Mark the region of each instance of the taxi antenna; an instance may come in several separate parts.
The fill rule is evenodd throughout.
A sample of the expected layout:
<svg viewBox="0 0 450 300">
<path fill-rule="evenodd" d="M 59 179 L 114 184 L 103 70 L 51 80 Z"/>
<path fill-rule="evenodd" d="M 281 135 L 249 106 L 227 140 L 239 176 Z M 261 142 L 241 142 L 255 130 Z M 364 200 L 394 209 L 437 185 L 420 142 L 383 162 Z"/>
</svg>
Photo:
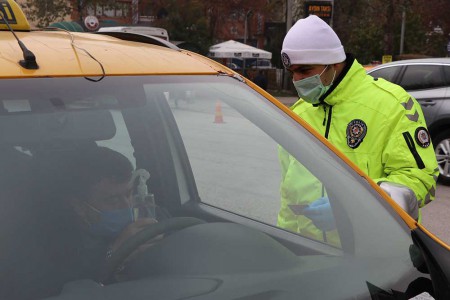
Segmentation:
<svg viewBox="0 0 450 300">
<path fill-rule="evenodd" d="M 21 49 L 23 54 L 24 60 L 20 60 L 19 63 L 23 68 L 28 69 L 38 69 L 39 67 L 36 61 L 36 57 L 35 56 L 24 44 L 17 36 L 12 28 L 2 13 L 0 13 L 0 15 L 8 28 L 12 34 L 13 34 L 17 41 Z"/>
</svg>

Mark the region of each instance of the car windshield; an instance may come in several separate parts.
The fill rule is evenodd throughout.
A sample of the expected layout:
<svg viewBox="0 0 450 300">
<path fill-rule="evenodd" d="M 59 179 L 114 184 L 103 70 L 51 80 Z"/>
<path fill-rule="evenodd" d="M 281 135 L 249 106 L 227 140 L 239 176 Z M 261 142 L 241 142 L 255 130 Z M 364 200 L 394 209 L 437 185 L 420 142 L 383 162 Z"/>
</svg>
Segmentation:
<svg viewBox="0 0 450 300">
<path fill-rule="evenodd" d="M 411 238 L 409 230 L 402 220 L 368 183 L 311 133 L 238 78 L 230 76 L 128 76 L 106 77 L 97 83 L 79 77 L 0 80 L 0 157 L 2 168 L 0 179 L 1 299 L 148 299 L 238 299 L 294 299 L 365 299 L 377 291 L 405 290 L 412 281 L 424 275 L 415 270 L 410 256 Z M 309 222 L 302 214 L 302 199 L 311 193 L 314 188 L 329 196 L 337 229 L 330 233 L 317 231 L 314 235 L 302 230 L 302 222 Z M 297 196 L 298 206 L 282 207 L 280 199 L 287 191 L 279 189 L 282 177 L 295 176 L 286 172 L 286 162 L 297 164 L 305 176 L 297 180 L 310 184 Z M 135 223 L 147 218 L 154 219 L 137 239 L 118 242 L 112 233 L 124 229 L 126 218 Z M 287 209 L 295 219 L 296 227 L 280 223 L 280 214 Z M 132 170 L 132 178 L 120 173 Z"/>
</svg>

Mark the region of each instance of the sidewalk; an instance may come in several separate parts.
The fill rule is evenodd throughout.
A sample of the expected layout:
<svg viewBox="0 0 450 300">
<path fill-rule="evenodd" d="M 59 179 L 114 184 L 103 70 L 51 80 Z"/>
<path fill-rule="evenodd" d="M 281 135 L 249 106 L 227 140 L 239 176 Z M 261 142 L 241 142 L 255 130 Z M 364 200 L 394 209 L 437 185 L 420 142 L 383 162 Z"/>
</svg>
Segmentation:
<svg viewBox="0 0 450 300">
<path fill-rule="evenodd" d="M 443 241 L 450 245 L 450 235 L 449 224 L 448 220 L 450 215 L 450 186 L 438 184 L 436 192 L 436 199 L 421 209 L 422 215 L 422 223 L 428 230 L 434 234 Z"/>
</svg>

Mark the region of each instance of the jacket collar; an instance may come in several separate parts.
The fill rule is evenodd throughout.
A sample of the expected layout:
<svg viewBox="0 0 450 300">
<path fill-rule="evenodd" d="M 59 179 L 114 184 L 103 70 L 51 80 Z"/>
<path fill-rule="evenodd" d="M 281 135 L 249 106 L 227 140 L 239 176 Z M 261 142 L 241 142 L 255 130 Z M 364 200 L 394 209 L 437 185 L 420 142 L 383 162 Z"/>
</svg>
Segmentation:
<svg viewBox="0 0 450 300">
<path fill-rule="evenodd" d="M 352 54 L 348 53 L 347 52 L 346 57 L 345 66 L 329 90 L 321 97 L 319 106 L 324 104 L 332 106 L 337 104 L 345 100 L 342 96 L 343 94 L 350 84 L 354 87 L 359 85 L 360 81 L 363 80 L 363 76 L 359 75 L 362 73 L 365 74 L 365 70 L 357 61 Z"/>
</svg>

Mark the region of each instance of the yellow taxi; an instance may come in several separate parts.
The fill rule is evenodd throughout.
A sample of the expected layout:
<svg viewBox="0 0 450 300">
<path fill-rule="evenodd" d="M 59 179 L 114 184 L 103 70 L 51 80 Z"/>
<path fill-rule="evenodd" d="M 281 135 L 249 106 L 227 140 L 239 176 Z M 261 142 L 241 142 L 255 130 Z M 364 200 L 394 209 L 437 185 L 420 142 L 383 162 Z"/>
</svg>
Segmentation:
<svg viewBox="0 0 450 300">
<path fill-rule="evenodd" d="M 309 126 L 269 94 L 228 68 L 209 59 L 146 35 L 71 32 L 59 29 L 31 30 L 23 13 L 13 0 L 0 0 L 0 299 L 320 299 L 450 299 L 450 248 L 411 218 L 371 180 Z M 338 243 L 334 243 L 282 228 L 276 223 L 280 207 L 280 179 L 284 170 L 278 159 L 280 147 L 288 152 L 294 163 L 301 165 L 322 185 L 329 195 Z M 302 208 L 294 207 L 293 212 L 302 215 Z"/>
</svg>

